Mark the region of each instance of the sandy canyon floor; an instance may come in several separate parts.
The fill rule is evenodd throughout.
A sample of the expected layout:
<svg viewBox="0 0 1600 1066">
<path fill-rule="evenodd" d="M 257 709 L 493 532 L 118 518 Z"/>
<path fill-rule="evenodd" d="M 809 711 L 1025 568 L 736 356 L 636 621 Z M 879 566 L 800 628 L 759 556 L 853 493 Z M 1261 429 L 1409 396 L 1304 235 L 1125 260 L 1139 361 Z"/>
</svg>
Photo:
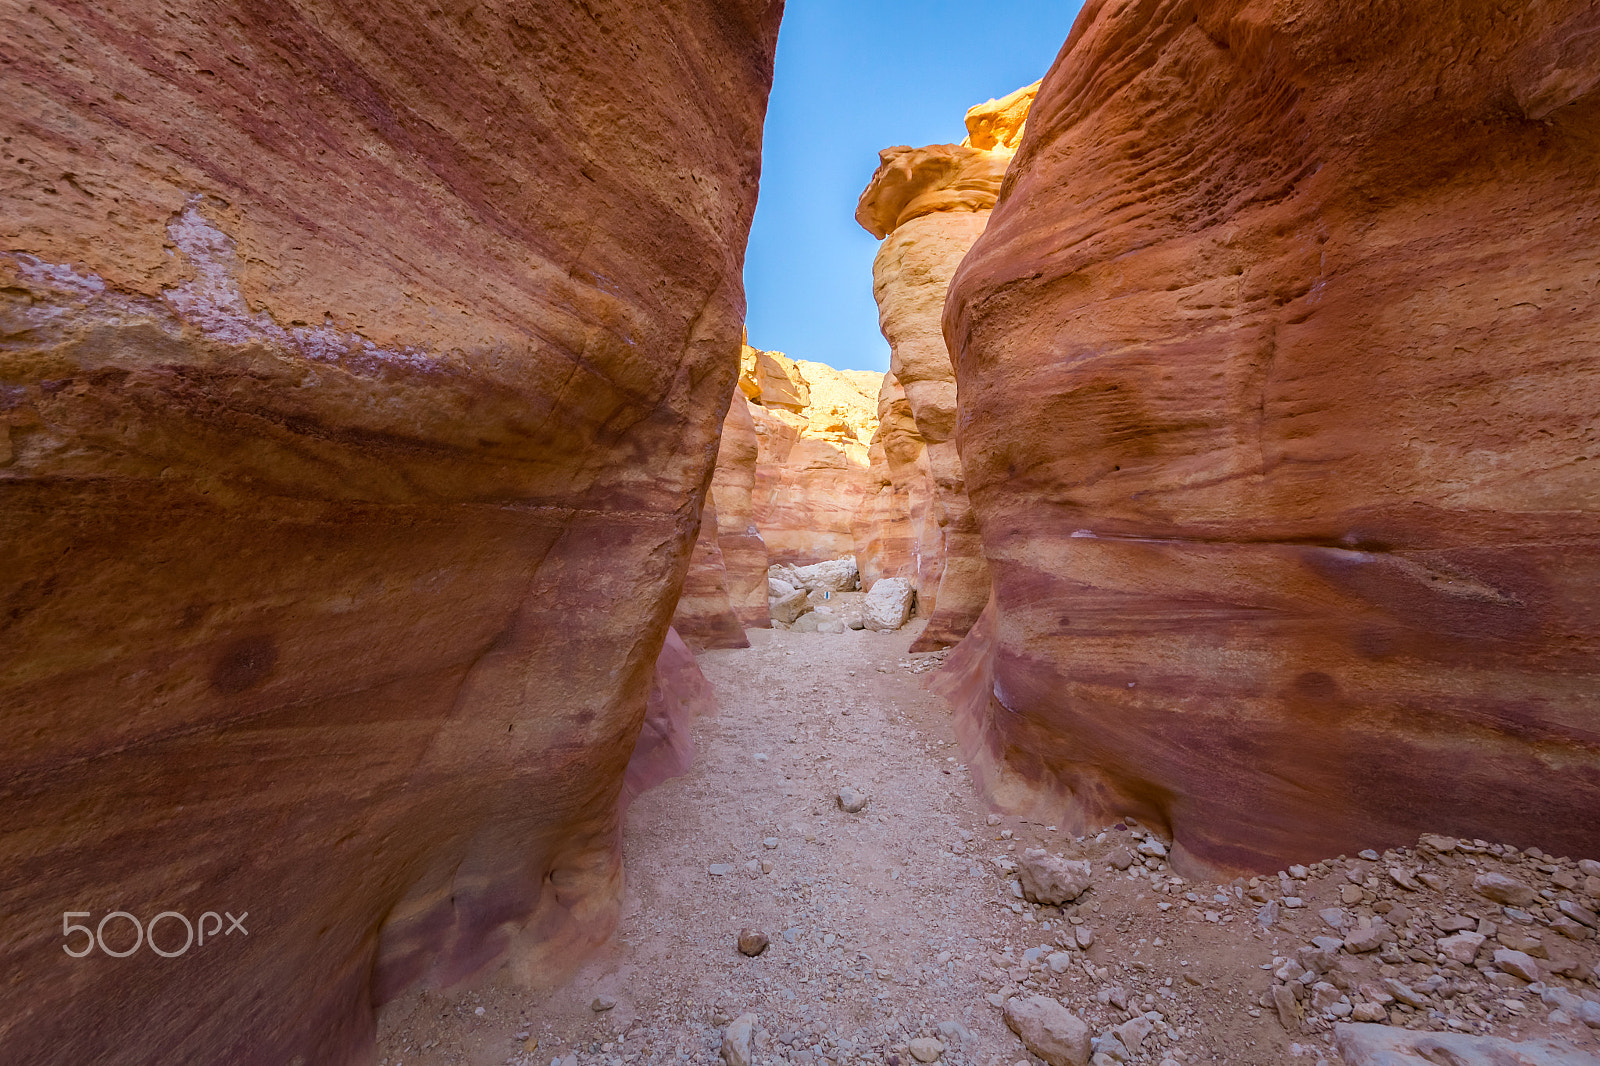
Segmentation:
<svg viewBox="0 0 1600 1066">
<path fill-rule="evenodd" d="M 491 979 L 474 991 L 413 993 L 384 1010 L 378 1060 L 385 1066 L 702 1066 L 720 1061 L 724 1029 L 741 1014 L 755 1014 L 754 1066 L 913 1066 L 912 1050 L 957 1066 L 1038 1065 L 1002 1019 L 1007 996 L 1040 992 L 1059 999 L 1098 1035 L 1134 1022 L 1130 1062 L 1337 1063 L 1329 1014 L 1381 1011 L 1389 1025 L 1517 1038 L 1553 1037 L 1600 1061 L 1600 1041 L 1568 996 L 1600 1003 L 1592 971 L 1600 946 L 1556 911 L 1561 899 L 1584 905 L 1584 873 L 1574 861 L 1474 844 L 1340 859 L 1223 885 L 1180 881 L 1157 855 L 1139 856 L 1140 827 L 1125 824 L 1079 841 L 1049 826 L 990 816 L 960 761 L 944 704 L 925 684 L 940 657 L 906 654 L 919 622 L 898 633 L 815 634 L 751 630 L 751 649 L 705 653 L 700 664 L 718 691 L 720 714 L 695 723 L 697 757 L 691 772 L 642 796 L 629 811 L 624 840 L 628 886 L 616 938 L 557 993 L 539 998 Z M 1094 861 L 1094 885 L 1074 906 L 1040 908 L 1016 898 L 1011 870 L 1025 848 L 1036 847 Z M 1532 904 L 1506 909 L 1472 890 L 1474 878 L 1497 871 L 1543 894 Z M 1459 930 L 1487 936 L 1471 964 L 1449 960 L 1437 943 Z M 1378 929 L 1373 950 L 1318 953 L 1312 938 L 1353 936 Z M 1534 985 L 1492 965 L 1501 947 L 1538 959 Z M 758 958 L 741 955 L 736 944 L 744 928 L 765 933 L 771 944 Z M 845 785 L 870 796 L 864 811 L 846 814 L 837 799 Z"/>
</svg>

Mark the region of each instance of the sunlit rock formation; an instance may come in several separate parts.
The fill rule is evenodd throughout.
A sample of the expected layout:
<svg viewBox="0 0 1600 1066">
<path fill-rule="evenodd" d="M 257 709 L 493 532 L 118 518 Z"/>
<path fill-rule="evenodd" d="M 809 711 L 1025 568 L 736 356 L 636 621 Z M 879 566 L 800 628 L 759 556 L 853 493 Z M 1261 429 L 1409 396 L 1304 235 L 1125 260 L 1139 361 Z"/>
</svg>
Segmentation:
<svg viewBox="0 0 1600 1066">
<path fill-rule="evenodd" d="M 703 509 L 701 522 L 680 596 L 672 618 L 673 627 L 688 646 L 695 649 L 732 648 L 749 647 L 740 618 L 733 608 L 724 556 L 720 546 L 718 515 L 713 498 L 708 496 Z"/>
<path fill-rule="evenodd" d="M 942 539 L 932 515 L 932 479 L 927 463 L 927 448 L 919 432 L 902 388 L 892 374 L 886 374 L 879 394 L 879 426 L 869 446 L 869 488 L 854 522 L 861 585 L 868 588 L 882 577 L 902 577 L 910 579 L 919 598 L 932 607 L 939 577 Z"/>
<path fill-rule="evenodd" d="M 711 488 L 681 596 L 673 617 L 674 627 L 690 647 L 698 649 L 749 647 L 744 626 L 769 627 L 766 587 L 768 559 L 765 543 L 754 523 L 753 493 L 758 453 L 756 433 L 747 402 L 736 392 L 726 417 Z"/>
<path fill-rule="evenodd" d="M 884 241 L 874 262 L 874 292 L 879 305 L 881 328 L 891 347 L 891 376 L 899 383 L 925 451 L 919 462 L 886 463 L 879 477 L 927 478 L 929 489 L 896 486 L 891 496 L 931 496 L 932 504 L 912 522 L 916 556 L 910 568 L 901 563 L 895 576 L 913 576 L 918 592 L 918 612 L 930 620 L 913 651 L 946 647 L 964 635 L 989 598 L 989 580 L 976 525 L 967 500 L 956 434 L 958 413 L 955 374 L 941 327 L 947 289 L 964 255 L 985 228 L 1038 84 L 969 110 L 966 120 L 969 136 L 966 144 L 890 148 L 880 153 L 880 166 L 861 198 L 855 215 L 862 226 Z M 866 526 L 877 520 L 884 481 L 869 500 L 874 516 L 862 520 Z"/>
<path fill-rule="evenodd" d="M 742 251 L 756 196 L 763 114 L 781 2 L 484 2 L 460 11 L 394 0 L 62 4 L 41 0 L 0 13 L 5 42 L 0 275 L 0 767 L 5 1059 L 21 1063 L 337 1063 L 364 1056 L 374 1008 L 415 982 L 448 985 L 502 959 L 524 983 L 555 981 L 612 927 L 619 880 L 618 802 L 695 530 L 739 362 Z M 248 912 L 248 936 L 215 937 L 176 960 L 143 947 L 121 960 L 64 953 L 63 911 L 148 920 L 161 913 Z M 121 918 L 105 930 L 113 950 L 134 942 Z M 169 918 L 161 946 L 176 949 L 183 931 Z"/>
<path fill-rule="evenodd" d="M 868 446 L 877 428 L 877 403 L 883 375 L 873 372 L 840 370 L 815 362 L 790 360 L 781 353 L 760 351 L 745 345 L 739 387 L 747 401 L 759 447 L 754 490 L 754 519 L 772 562 L 805 565 L 856 553 L 854 518 L 868 493 L 870 481 Z"/>
<path fill-rule="evenodd" d="M 1600 505 L 1594 413 L 1600 406 L 1600 48 L 1600 8 L 1573 0 L 1503 10 L 1487 4 L 1383 6 L 1365 2 L 1118 4 L 1090 1 L 1041 89 L 999 205 L 954 280 L 944 326 L 957 360 L 967 491 L 980 518 L 995 600 L 948 675 L 980 773 L 1001 801 L 1074 829 L 1127 813 L 1176 835 L 1178 869 L 1281 869 L 1288 861 L 1414 841 L 1422 829 L 1535 845 L 1559 855 L 1600 849 Z"/>
<path fill-rule="evenodd" d="M 749 405 L 739 395 L 735 395 L 725 419 L 711 491 L 717 507 L 718 536 L 732 609 L 744 627 L 766 628 L 770 623 L 767 602 L 768 549 L 755 521 L 754 494 L 759 445 Z"/>
</svg>

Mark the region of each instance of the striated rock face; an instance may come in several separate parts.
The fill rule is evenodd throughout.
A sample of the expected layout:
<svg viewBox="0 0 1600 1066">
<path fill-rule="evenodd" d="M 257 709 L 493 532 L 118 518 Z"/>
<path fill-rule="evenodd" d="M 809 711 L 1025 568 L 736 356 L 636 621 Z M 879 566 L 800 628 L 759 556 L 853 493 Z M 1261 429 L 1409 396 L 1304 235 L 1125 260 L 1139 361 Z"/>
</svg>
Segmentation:
<svg viewBox="0 0 1600 1066">
<path fill-rule="evenodd" d="M 755 522 L 754 493 L 759 446 L 749 406 L 736 394 L 725 418 L 711 492 L 717 508 L 718 536 L 732 608 L 744 627 L 769 627 L 766 583 L 768 563 L 767 547 Z"/>
<path fill-rule="evenodd" d="M 991 789 L 1074 827 L 1126 813 L 1176 834 L 1180 869 L 1278 869 L 1292 860 L 1410 841 L 1425 828 L 1585 855 L 1599 847 L 1600 543 L 1593 412 L 1600 406 L 1600 211 L 1600 15 L 1591 3 L 1563 0 L 1505 14 L 1487 4 L 1398 7 L 1324 0 L 1274 6 L 1217 0 L 1186 5 L 1089 3 L 1040 93 L 1000 204 L 954 280 L 945 325 L 960 372 L 962 457 L 994 581 L 994 606 L 950 679 Z"/>
<path fill-rule="evenodd" d="M 481 3 L 462 13 L 399 1 L 276 5 L 194 0 L 157 5 L 13 5 L 0 17 L 6 54 L 0 273 L 0 758 L 2 962 L 12 987 L 0 1037 L 14 1062 L 335 1063 L 363 1055 L 375 1007 L 416 981 L 448 985 L 501 958 L 528 984 L 555 981 L 612 927 L 619 876 L 618 801 L 717 451 L 718 422 L 735 384 L 742 312 L 741 254 L 756 195 L 763 110 L 781 4 L 767 0 Z M 179 962 L 142 949 L 121 961 L 62 952 L 63 913 L 249 912 L 249 935 L 209 940 Z"/>
<path fill-rule="evenodd" d="M 748 405 L 739 393 L 735 393 L 726 418 L 709 496 L 681 596 L 672 623 L 688 645 L 696 649 L 749 647 L 743 626 L 769 627 L 770 623 L 766 591 L 767 549 L 754 520 L 753 493 L 759 447 Z"/>
<path fill-rule="evenodd" d="M 919 494 L 931 497 L 932 505 L 916 523 L 916 573 L 920 613 L 931 618 L 912 651 L 934 650 L 954 643 L 966 633 L 989 597 L 989 579 L 976 524 L 967 499 L 956 437 L 957 393 L 954 368 L 943 336 L 942 317 L 949 284 L 967 251 L 984 230 L 1037 88 L 1037 84 L 968 111 L 969 144 L 887 149 L 857 208 L 857 220 L 883 242 L 874 263 L 874 285 L 882 330 L 891 347 L 891 374 L 902 390 L 924 453 L 928 487 Z M 878 502 L 874 493 L 864 525 L 877 520 Z"/>
<path fill-rule="evenodd" d="M 754 517 L 772 562 L 803 565 L 856 553 L 854 519 L 871 487 L 868 447 L 877 428 L 877 399 L 883 375 L 859 371 L 841 371 L 820 363 L 790 360 L 782 354 L 745 347 L 740 389 L 748 400 L 759 448 L 754 487 Z"/>
<path fill-rule="evenodd" d="M 719 520 L 713 498 L 708 497 L 704 506 L 701 522 L 680 596 L 672 618 L 672 625 L 689 647 L 699 649 L 750 647 L 739 616 L 733 609 L 724 557 L 719 541 Z"/>
<path fill-rule="evenodd" d="M 936 596 L 942 540 L 932 516 L 932 479 L 927 460 L 927 450 L 901 386 L 892 374 L 886 374 L 879 395 L 879 427 L 869 446 L 869 480 L 867 494 L 853 521 L 862 586 L 868 588 L 883 576 L 911 578 L 920 602 L 930 610 Z"/>
</svg>

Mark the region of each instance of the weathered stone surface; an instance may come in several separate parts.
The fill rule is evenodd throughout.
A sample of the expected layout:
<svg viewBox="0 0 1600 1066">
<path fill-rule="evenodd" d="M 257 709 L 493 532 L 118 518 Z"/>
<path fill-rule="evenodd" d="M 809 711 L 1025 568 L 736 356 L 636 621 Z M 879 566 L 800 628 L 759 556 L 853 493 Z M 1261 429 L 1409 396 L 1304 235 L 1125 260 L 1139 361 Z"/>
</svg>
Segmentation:
<svg viewBox="0 0 1600 1066">
<path fill-rule="evenodd" d="M 910 619 L 914 604 L 914 590 L 908 580 L 901 578 L 885 578 L 873 585 L 864 598 L 861 607 L 865 629 L 876 631 L 890 631 L 899 629 Z"/>
<path fill-rule="evenodd" d="M 1466 1066 L 1592 1066 L 1595 1060 L 1593 1053 L 1560 1040 L 1538 1039 L 1517 1041 L 1504 1038 L 1440 1032 L 1422 1032 L 1384 1025 L 1343 1023 L 1335 1026 L 1335 1043 L 1346 1066 L 1421 1066 L 1443 1062 Z"/>
<path fill-rule="evenodd" d="M 1008 999 L 1004 1006 L 1004 1018 L 1007 1025 L 1019 1037 L 1026 1048 L 1052 1066 L 1085 1066 L 1089 1059 L 1090 1035 L 1086 1024 L 1057 1000 L 1042 994 Z"/>
<path fill-rule="evenodd" d="M 740 618 L 733 610 L 724 558 L 719 541 L 719 525 L 714 500 L 708 496 L 704 505 L 698 534 L 691 555 L 690 564 L 672 620 L 673 627 L 690 647 L 700 649 L 749 647 Z"/>
<path fill-rule="evenodd" d="M 756 524 L 753 496 L 759 447 L 749 407 L 738 394 L 733 398 L 724 422 L 711 489 L 716 508 L 719 547 L 722 554 L 731 607 L 746 628 L 769 628 L 766 590 L 768 559 L 767 547 Z"/>
<path fill-rule="evenodd" d="M 690 549 L 740 351 L 742 246 L 755 203 L 763 111 L 781 5 L 767 0 L 489 1 L 459 10 L 393 0 L 59 4 L 46 1 L 2 12 L 0 213 L 0 757 L 3 965 L 9 997 L 4 1058 L 34 1064 L 364 1062 L 375 1007 L 417 981 L 449 986 L 501 958 L 524 983 L 556 981 L 613 927 L 619 883 L 618 802 Z M 73 959 L 61 951 L 61 912 L 249 911 L 249 936 L 221 939 L 184 958 Z"/>
<path fill-rule="evenodd" d="M 1092 885 L 1092 866 L 1089 862 L 1069 860 L 1041 849 L 1025 849 L 1019 864 L 1018 875 L 1024 896 L 1030 901 L 1043 904 L 1057 905 L 1074 901 Z"/>
<path fill-rule="evenodd" d="M 1558 855 L 1600 852 L 1600 754 L 1591 695 L 1600 683 L 1600 525 L 1592 464 L 1600 294 L 1592 251 L 1600 243 L 1597 9 L 1585 0 L 1557 0 L 1505 17 L 1490 5 L 1384 7 L 1346 0 L 1270 5 L 1203 0 L 1190 5 L 1088 3 L 1032 108 L 1002 199 L 953 280 L 944 329 L 957 362 L 966 489 L 978 516 L 995 591 L 986 684 L 963 685 L 974 769 L 1020 813 L 1033 809 L 1077 832 L 1124 814 L 1177 831 L 1174 865 L 1188 871 L 1277 870 L 1297 859 L 1415 841 L 1420 830 L 1529 842 Z"/>
<path fill-rule="evenodd" d="M 1448 958 L 1464 964 L 1471 964 L 1485 941 L 1484 936 L 1471 932 L 1463 932 L 1452 936 L 1441 938 L 1437 941 L 1438 950 Z"/>
<path fill-rule="evenodd" d="M 754 1061 L 752 1043 L 758 1018 L 755 1014 L 747 1013 L 741 1015 L 729 1024 L 723 1035 L 721 1047 L 721 1054 L 726 1066 L 751 1066 Z"/>
<path fill-rule="evenodd" d="M 1499 873 L 1486 873 L 1474 878 L 1473 887 L 1478 894 L 1495 902 L 1510 906 L 1525 907 L 1537 897 L 1532 887 L 1518 880 Z"/>
<path fill-rule="evenodd" d="M 820 363 L 790 360 L 779 352 L 762 352 L 745 346 L 746 374 L 740 385 L 748 398 L 759 448 L 753 496 L 754 521 L 765 541 L 770 561 L 802 565 L 856 553 L 855 517 L 870 489 L 868 446 L 877 428 L 877 399 L 883 377 L 876 373 L 837 370 Z M 753 359 L 758 370 L 771 364 L 783 372 L 748 372 Z M 761 388 L 777 390 L 770 397 Z"/>
<path fill-rule="evenodd" d="M 886 374 L 879 395 L 879 426 L 870 443 L 868 489 L 853 525 L 862 584 L 866 588 L 885 576 L 911 579 L 920 603 L 933 605 L 943 567 L 943 536 L 936 519 L 933 481 L 926 447 L 902 388 L 892 373 Z"/>
<path fill-rule="evenodd" d="M 853 590 L 859 586 L 859 571 L 852 555 L 795 568 L 791 571 L 801 586 L 810 592 L 819 594 Z"/>
<path fill-rule="evenodd" d="M 976 523 L 964 490 L 964 476 L 956 440 L 957 394 L 954 368 L 943 336 L 942 317 L 949 283 L 967 250 L 982 233 L 1032 100 L 1034 86 L 973 109 L 968 114 L 969 141 L 984 148 L 949 146 L 887 149 L 856 210 L 859 224 L 884 240 L 874 261 L 874 291 L 879 307 L 881 329 L 891 348 L 890 374 L 903 391 L 914 421 L 914 433 L 923 446 L 932 503 L 916 530 L 919 566 L 917 585 L 920 612 L 930 620 L 911 650 L 933 650 L 949 646 L 966 634 L 988 600 L 989 578 Z M 901 429 L 880 424 L 879 435 Z"/>
<path fill-rule="evenodd" d="M 769 606 L 770 616 L 773 621 L 789 624 L 793 623 L 810 609 L 809 595 L 805 589 L 792 588 L 787 591 L 777 590 L 774 595 L 769 595 Z"/>
</svg>

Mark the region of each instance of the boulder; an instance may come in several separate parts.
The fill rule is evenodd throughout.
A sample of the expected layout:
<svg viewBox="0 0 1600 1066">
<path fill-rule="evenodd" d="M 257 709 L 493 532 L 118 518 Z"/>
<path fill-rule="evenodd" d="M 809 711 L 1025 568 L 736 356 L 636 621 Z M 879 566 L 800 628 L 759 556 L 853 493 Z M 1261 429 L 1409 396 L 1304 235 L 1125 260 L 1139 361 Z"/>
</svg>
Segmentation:
<svg viewBox="0 0 1600 1066">
<path fill-rule="evenodd" d="M 726 1066 L 752 1066 L 754 1060 L 753 1051 L 753 1040 L 758 1018 L 755 1014 L 747 1013 L 741 1015 L 729 1024 L 724 1032 L 721 1044 L 721 1056 Z"/>
<path fill-rule="evenodd" d="M 1008 999 L 1004 1006 L 1004 1018 L 1007 1025 L 1019 1037 L 1026 1048 L 1051 1066 L 1087 1066 L 1090 1053 L 1090 1033 L 1086 1024 L 1055 999 L 1040 994 Z"/>
<path fill-rule="evenodd" d="M 803 586 L 810 592 L 815 593 L 848 591 L 858 587 L 859 579 L 857 565 L 853 556 L 848 556 L 796 568 L 793 572 Z"/>
<path fill-rule="evenodd" d="M 1537 895 L 1532 887 L 1520 881 L 1499 873 L 1486 873 L 1475 877 L 1473 884 L 1474 891 L 1488 899 L 1506 906 L 1525 907 L 1534 901 Z"/>
<path fill-rule="evenodd" d="M 909 581 L 902 578 L 885 578 L 875 583 L 862 602 L 862 615 L 865 629 L 877 631 L 890 631 L 900 629 L 910 618 L 914 601 L 914 592 Z"/>
<path fill-rule="evenodd" d="M 769 616 L 775 621 L 791 624 L 811 609 L 807 592 L 803 589 L 793 589 L 789 592 L 775 597 L 769 596 Z"/>
<path fill-rule="evenodd" d="M 1025 849 L 1019 863 L 1018 876 L 1025 899 L 1039 904 L 1058 905 L 1074 901 L 1088 889 L 1092 882 L 1092 867 L 1089 862 L 1068 860 L 1058 855 L 1053 855 L 1042 849 Z"/>
<path fill-rule="evenodd" d="M 1466 1035 L 1458 1033 L 1417 1031 L 1377 1024 L 1340 1023 L 1334 1027 L 1335 1044 L 1346 1066 L 1418 1066 L 1446 1062 L 1461 1066 L 1593 1066 L 1594 1053 L 1556 1039 L 1515 1040 L 1499 1037 Z"/>
</svg>

